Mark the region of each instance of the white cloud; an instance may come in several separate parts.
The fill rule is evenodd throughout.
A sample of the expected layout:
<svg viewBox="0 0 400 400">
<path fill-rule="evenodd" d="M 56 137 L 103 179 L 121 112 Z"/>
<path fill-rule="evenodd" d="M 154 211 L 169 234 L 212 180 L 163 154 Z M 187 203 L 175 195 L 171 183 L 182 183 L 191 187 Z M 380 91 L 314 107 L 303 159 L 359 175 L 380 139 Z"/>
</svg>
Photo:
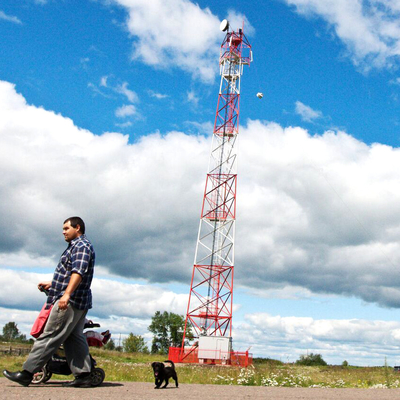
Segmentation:
<svg viewBox="0 0 400 400">
<path fill-rule="evenodd" d="M 177 294 L 159 287 L 150 285 L 127 283 L 110 279 L 111 278 L 104 279 L 95 277 L 92 284 L 92 289 L 94 300 L 94 307 L 91 313 L 101 318 L 106 318 L 113 315 L 117 315 L 121 317 L 134 318 L 150 319 L 156 311 L 167 311 L 181 314 L 185 314 L 188 298 L 188 294 Z M 3 288 L 0 294 L 0 302 L 1 306 L 9 308 L 31 310 L 40 310 L 46 298 L 37 288 L 39 282 L 51 280 L 52 274 L 48 274 L 30 273 L 22 271 L 18 271 L 2 268 L 0 276 L 0 283 Z M 14 296 L 16 287 L 18 287 L 18 296 Z M 15 283 L 10 286 L 10 282 Z M 56 264 L 54 262 L 53 270 Z"/>
<path fill-rule="evenodd" d="M 13 234 L 3 235 L 0 241 L 0 253 L 10 266 L 20 262 L 22 252 L 37 257 L 52 257 L 60 252 L 60 222 L 65 216 L 79 214 L 88 221 L 88 232 L 98 249 L 98 261 L 114 272 L 128 277 L 141 276 L 147 278 L 148 271 L 158 281 L 168 281 L 176 278 L 177 271 L 184 265 L 191 265 L 193 256 L 185 248 L 194 248 L 198 211 L 205 169 L 204 161 L 208 156 L 209 144 L 205 138 L 188 136 L 178 132 L 171 132 L 165 136 L 150 134 L 132 145 L 128 145 L 128 137 L 117 133 L 108 133 L 97 136 L 86 130 L 76 127 L 71 120 L 43 109 L 27 105 L 24 98 L 16 93 L 13 85 L 0 81 L 0 171 L 3 177 L 0 183 L 0 193 L 2 198 L 1 219 L 4 224 L 13 224 Z M 182 280 L 189 279 L 190 268 L 179 273 Z M 72 198 L 65 194 L 71 187 L 80 194 Z M 129 108 L 121 111 L 121 115 L 130 113 Z M 26 260 L 27 265 L 32 265 L 32 261 Z"/>
<path fill-rule="evenodd" d="M 148 93 L 151 97 L 154 97 L 161 100 L 162 99 L 168 98 L 169 96 L 169 95 L 158 93 L 151 90 L 149 90 Z"/>
<path fill-rule="evenodd" d="M 400 208 L 395 200 L 399 197 L 397 169 L 400 165 L 400 153 L 398 149 L 378 144 L 369 146 L 342 132 L 327 132 L 320 136 L 310 136 L 305 130 L 298 128 L 284 129 L 277 125 L 251 121 L 241 134 L 247 139 L 241 141 L 241 162 L 240 177 L 242 183 L 238 195 L 239 218 L 243 221 L 237 231 L 238 239 L 237 261 L 252 259 L 252 263 L 242 261 L 243 265 L 234 275 L 243 284 L 250 287 L 268 288 L 281 287 L 286 284 L 304 287 L 314 292 L 356 295 L 367 301 L 395 307 L 400 307 L 400 292 L 397 279 L 392 273 L 399 260 L 398 236 L 400 223 Z M 262 160 L 255 163 L 250 160 Z"/>
<path fill-rule="evenodd" d="M 94 84 L 90 82 L 88 84 L 88 88 L 89 88 L 96 94 L 98 94 L 102 96 L 103 97 L 107 98 L 111 98 L 111 96 L 109 94 L 105 93 L 98 87 Z"/>
<path fill-rule="evenodd" d="M 11 83 L 0 81 L 0 194 L 1 198 L 0 219 L 8 232 L 0 237 L 0 282 L 4 280 L 0 294 L 0 305 L 23 317 L 22 307 L 31 310 L 40 306 L 42 299 L 35 287 L 39 276 L 30 271 L 53 267 L 65 246 L 60 229 L 62 221 L 69 215 L 81 215 L 87 223 L 87 234 L 94 244 L 100 269 L 115 276 L 148 280 L 147 286 L 115 282 L 96 278 L 93 289 L 96 294 L 96 305 L 92 315 L 100 315 L 106 325 L 117 326 L 118 315 L 123 315 L 124 329 L 144 332 L 149 316 L 161 306 L 182 313 L 187 297 L 153 286 L 157 282 L 181 282 L 189 286 L 210 144 L 210 137 L 175 132 L 150 134 L 129 145 L 127 136 L 111 132 L 98 136 L 76 126 L 70 119 L 28 104 Z M 343 132 L 326 132 L 312 137 L 306 130 L 296 127 L 285 128 L 273 123 L 249 121 L 241 129 L 236 249 L 235 284 L 257 295 L 284 297 L 308 297 L 316 293 L 353 296 L 388 307 L 400 307 L 400 293 L 397 269 L 400 259 L 400 192 L 398 181 L 400 166 L 400 149 L 379 144 L 367 145 Z M 277 316 L 248 316 L 246 321 L 235 323 L 235 341 L 239 343 L 255 343 L 251 351 L 257 354 L 281 354 L 291 347 L 296 347 L 291 360 L 306 349 L 317 350 L 327 357 L 347 358 L 368 357 L 367 349 L 376 363 L 385 352 L 394 355 L 386 343 L 394 346 L 400 331 L 397 323 L 370 321 L 316 321 L 312 319 L 289 319 Z M 349 330 L 365 339 L 352 348 Z M 272 345 L 268 339 L 274 336 L 281 345 Z M 116 296 L 117 285 L 123 296 Z"/>
<path fill-rule="evenodd" d="M 152 282 L 189 282 L 210 145 L 208 136 L 191 136 L 178 132 L 150 134 L 129 145 L 128 137 L 117 133 L 108 133 L 98 136 L 75 126 L 70 119 L 27 104 L 10 83 L 0 82 L 0 169 L 1 221 L 12 229 L 12 234 L 0 238 L 0 259 L 10 267 L 23 263 L 28 267 L 45 258 L 53 260 L 60 251 L 59 222 L 70 215 L 81 214 L 88 222 L 88 233 L 96 245 L 99 263 L 116 275 L 146 279 Z M 342 132 L 326 132 L 322 135 L 311 136 L 306 130 L 294 127 L 284 129 L 276 124 L 250 120 L 241 130 L 236 257 L 235 284 L 255 290 L 277 290 L 286 286 L 302 288 L 307 292 L 354 296 L 385 306 L 400 307 L 400 292 L 395 266 L 400 262 L 400 190 L 398 186 L 398 172 L 400 168 L 400 149 L 378 144 L 369 146 Z M 72 186 L 79 196 L 71 198 L 69 190 Z"/>
<path fill-rule="evenodd" d="M 181 315 L 185 314 L 188 298 L 188 294 L 183 295 L 174 293 L 156 286 L 144 285 L 114 281 L 109 278 L 106 280 L 95 277 L 92 284 L 93 300 L 93 307 L 88 314 L 88 318 L 100 324 L 102 328 L 95 329 L 100 332 L 107 329 L 111 332 L 114 340 L 118 340 L 120 333 L 123 338 L 130 333 L 142 335 L 149 340 L 151 335 L 147 329 L 151 322 L 151 317 L 158 311 L 164 311 L 173 312 Z M 29 273 L 5 269 L 1 269 L 0 284 L 3 289 L 0 293 L 0 328 L 10 321 L 16 322 L 20 331 L 29 337 L 31 327 L 46 298 L 36 287 L 39 282 L 51 279 L 52 274 Z M 14 294 L 18 287 L 18 296 Z"/>
<path fill-rule="evenodd" d="M 207 136 L 210 136 L 213 132 L 214 128 L 213 123 L 209 121 L 202 123 L 200 123 L 196 121 L 185 121 L 185 126 L 189 126 L 189 132 L 193 131 L 195 134 L 199 134 Z"/>
<path fill-rule="evenodd" d="M 29 253 L 24 250 L 22 250 L 14 253 L 11 259 L 4 253 L 0 253 L 0 267 L 13 268 L 17 268 L 22 266 L 30 268 L 38 268 L 45 269 L 50 267 L 54 267 L 54 259 L 46 257 L 41 257 L 34 253 Z"/>
<path fill-rule="evenodd" d="M 390 84 L 398 86 L 399 84 L 400 86 L 400 78 L 398 77 L 394 79 L 389 81 Z"/>
<path fill-rule="evenodd" d="M 14 16 L 12 16 L 8 15 L 1 10 L 0 11 L 0 20 L 3 20 L 17 24 L 22 24 L 22 22 L 18 17 Z"/>
<path fill-rule="evenodd" d="M 120 118 L 124 118 L 128 116 L 130 116 L 137 115 L 137 111 L 135 106 L 133 105 L 124 105 L 120 107 L 115 111 L 115 115 Z"/>
<path fill-rule="evenodd" d="M 122 84 L 116 86 L 115 91 L 123 95 L 127 98 L 129 102 L 134 103 L 138 102 L 140 100 L 139 99 L 136 93 L 128 88 L 128 84 L 127 82 L 123 82 Z"/>
<path fill-rule="evenodd" d="M 295 6 L 297 13 L 307 16 L 318 16 L 325 20 L 334 31 L 337 36 L 345 45 L 353 62 L 366 70 L 375 67 L 380 68 L 385 67 L 390 68 L 397 62 L 400 54 L 400 38 L 399 5 L 396 0 L 356 0 L 352 1 L 344 0 L 285 0 L 287 4 Z"/>
<path fill-rule="evenodd" d="M 245 319 L 234 331 L 234 341 L 236 345 L 252 343 L 251 351 L 257 354 L 266 354 L 270 357 L 280 359 L 285 362 L 295 362 L 302 354 L 313 353 L 322 354 L 323 358 L 330 363 L 341 364 L 344 359 L 352 365 L 366 365 L 366 360 L 372 365 L 383 365 L 387 356 L 389 365 L 397 364 L 400 359 L 398 352 L 398 341 L 400 329 L 400 323 L 396 321 L 372 321 L 356 319 L 342 320 L 317 320 L 307 317 L 282 317 L 278 315 L 273 316 L 265 313 L 248 314 Z"/>
<path fill-rule="evenodd" d="M 251 24 L 245 15 L 236 11 L 232 9 L 228 11 L 228 15 L 226 18 L 228 19 L 231 29 L 236 31 L 239 29 L 243 28 L 246 36 L 253 36 L 255 33 L 255 29 Z"/>
<path fill-rule="evenodd" d="M 111 85 L 109 81 L 111 76 L 106 75 L 101 77 L 99 86 L 105 88 L 104 90 L 116 93 L 123 96 L 131 103 L 139 103 L 139 98 L 136 92 L 128 88 L 128 82 L 124 82 L 120 84 Z M 89 85 L 94 91 L 98 93 L 102 93 L 99 88 L 97 88 L 94 84 L 90 83 Z"/>
<path fill-rule="evenodd" d="M 107 87 L 107 84 L 108 76 L 103 76 L 102 78 L 101 76 L 100 85 L 100 86 L 105 87 Z"/>
<path fill-rule="evenodd" d="M 21 271 L 15 271 L 1 268 L 0 281 L 2 286 L 2 290 L 0 294 L 0 303 L 2 307 L 12 308 L 26 310 L 40 310 L 46 299 L 45 295 L 38 290 L 37 285 L 40 282 L 51 280 L 52 274 L 40 274 Z"/>
<path fill-rule="evenodd" d="M 220 45 L 223 39 L 223 34 L 219 31 L 220 20 L 217 16 L 213 15 L 209 8 L 201 8 L 198 4 L 185 0 L 172 0 L 168 1 L 156 0 L 151 1 L 135 0 L 114 0 L 115 3 L 125 7 L 129 15 L 127 22 L 127 27 L 130 33 L 135 38 L 132 58 L 140 59 L 147 64 L 159 68 L 180 68 L 205 82 L 213 82 L 214 78 L 218 71 L 218 66 L 214 61 L 218 57 Z M 240 28 L 244 17 L 240 16 Z M 235 13 L 233 11 L 229 14 L 233 17 Z M 252 28 L 248 22 L 248 29 Z"/>
<path fill-rule="evenodd" d="M 96 93 L 108 98 L 112 96 L 108 93 L 116 93 L 123 96 L 131 103 L 138 103 L 139 99 L 138 95 L 132 90 L 128 88 L 128 82 L 124 82 L 121 84 L 110 84 L 109 80 L 110 76 L 106 75 L 101 77 L 99 87 L 91 83 L 88 84 L 88 87 L 92 89 Z M 117 108 L 115 112 L 116 117 L 120 118 L 124 118 L 132 116 L 139 119 L 143 117 L 142 116 L 135 106 L 131 104 L 129 105 L 123 105 Z M 132 125 L 130 121 L 123 124 L 116 124 L 117 127 L 125 128 Z M 99 88 L 105 88 L 102 90 Z"/>
<path fill-rule="evenodd" d="M 390 365 L 397 364 L 400 358 L 398 354 L 398 341 L 400 337 L 400 322 L 352 319 L 342 320 L 319 320 L 307 317 L 285 317 L 263 313 L 247 314 L 242 322 L 234 319 L 233 335 L 235 350 L 242 351 L 251 346 L 250 351 L 258 356 L 269 357 L 293 362 L 302 354 L 313 352 L 322 354 L 324 359 L 330 363 L 340 364 L 345 358 L 351 365 L 383 365 L 386 356 Z M 118 340 L 119 334 L 124 337 L 131 332 L 142 335 L 149 339 L 151 335 L 147 329 L 151 322 L 151 318 L 156 311 L 166 311 L 184 315 L 186 310 L 188 294 L 178 294 L 154 285 L 135 284 L 95 277 L 92 286 L 94 303 L 87 317 L 101 324 L 99 331 L 109 329 L 113 335 L 114 340 Z M 31 273 L 2 269 L 0 276 L 0 284 L 3 289 L 0 293 L 0 327 L 10 321 L 16 321 L 19 329 L 28 336 L 32 324 L 45 300 L 45 296 L 37 290 L 37 282 L 51 279 L 51 274 Z M 15 287 L 18 287 L 18 296 L 15 296 Z"/>
<path fill-rule="evenodd" d="M 187 100 L 189 103 L 193 103 L 196 107 L 197 106 L 199 102 L 199 98 L 193 90 L 187 92 Z"/>
<path fill-rule="evenodd" d="M 249 290 L 249 294 L 250 294 L 254 297 L 260 298 L 275 299 L 289 299 L 296 300 L 312 298 L 314 294 L 309 290 L 303 287 L 297 286 L 286 285 L 282 287 L 278 287 L 271 289 L 267 289 L 263 288 L 253 289 Z"/>
<path fill-rule="evenodd" d="M 301 117 L 303 121 L 310 122 L 314 121 L 314 120 L 322 117 L 323 116 L 321 111 L 313 110 L 310 106 L 306 105 L 299 101 L 296 101 L 295 106 L 295 110 L 297 114 Z"/>
<path fill-rule="evenodd" d="M 130 127 L 133 125 L 131 121 L 128 121 L 124 123 L 116 123 L 115 125 L 123 129 Z"/>
<path fill-rule="evenodd" d="M 115 315 L 133 318 L 149 318 L 154 315 L 156 311 L 167 311 L 182 314 L 186 312 L 188 298 L 188 294 L 176 294 L 170 291 L 164 290 L 156 286 L 124 283 L 102 279 L 95 279 L 92 286 L 93 294 L 96 298 L 96 307 L 95 311 L 96 315 L 104 318 L 111 315 Z"/>
</svg>

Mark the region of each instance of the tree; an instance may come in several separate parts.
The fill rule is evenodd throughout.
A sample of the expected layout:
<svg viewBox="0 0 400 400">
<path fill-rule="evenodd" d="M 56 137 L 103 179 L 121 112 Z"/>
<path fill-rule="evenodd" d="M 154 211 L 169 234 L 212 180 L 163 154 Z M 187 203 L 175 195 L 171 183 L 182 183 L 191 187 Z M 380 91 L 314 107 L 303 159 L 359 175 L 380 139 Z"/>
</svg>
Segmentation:
<svg viewBox="0 0 400 400">
<path fill-rule="evenodd" d="M 299 365 L 312 366 L 326 366 L 327 364 L 323 359 L 321 355 L 322 354 L 315 354 L 311 353 L 306 355 L 301 355 L 299 359 L 295 363 Z"/>
<path fill-rule="evenodd" d="M 131 332 L 127 338 L 123 340 L 123 348 L 125 352 L 143 353 L 148 354 L 149 352 L 148 348 L 143 337 L 139 335 L 135 335 Z"/>
<path fill-rule="evenodd" d="M 184 316 L 173 313 L 157 311 L 153 317 L 151 324 L 148 328 L 154 335 L 152 343 L 151 352 L 154 353 L 167 354 L 170 346 L 177 347 L 182 344 L 183 334 L 185 323 Z M 186 335 L 188 338 L 191 334 L 190 326 L 187 330 Z"/>
<path fill-rule="evenodd" d="M 15 322 L 9 322 L 3 327 L 3 331 L 2 338 L 5 341 L 14 341 L 16 340 L 21 341 L 25 341 L 27 337 L 23 334 L 21 334 Z"/>
</svg>

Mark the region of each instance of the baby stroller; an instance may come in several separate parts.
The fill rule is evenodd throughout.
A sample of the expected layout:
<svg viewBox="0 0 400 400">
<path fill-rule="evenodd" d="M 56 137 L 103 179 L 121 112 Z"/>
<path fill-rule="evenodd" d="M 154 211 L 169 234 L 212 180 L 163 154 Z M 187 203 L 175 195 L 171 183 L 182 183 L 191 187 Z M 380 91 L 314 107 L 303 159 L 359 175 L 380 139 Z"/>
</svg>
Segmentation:
<svg viewBox="0 0 400 400">
<path fill-rule="evenodd" d="M 32 384 L 39 384 L 47 382 L 53 374 L 66 375 L 72 374 L 67 362 L 66 358 L 62 353 L 62 345 L 59 350 L 55 353 L 42 369 L 33 376 Z M 102 347 L 109 341 L 111 334 L 108 330 L 101 333 L 90 330 L 83 333 L 86 337 L 89 347 Z M 101 385 L 105 378 L 105 373 L 103 369 L 96 366 L 96 362 L 90 354 L 92 365 L 91 380 L 91 384 L 93 387 Z M 90 329 L 99 327 L 101 325 L 86 319 L 84 329 Z"/>
</svg>

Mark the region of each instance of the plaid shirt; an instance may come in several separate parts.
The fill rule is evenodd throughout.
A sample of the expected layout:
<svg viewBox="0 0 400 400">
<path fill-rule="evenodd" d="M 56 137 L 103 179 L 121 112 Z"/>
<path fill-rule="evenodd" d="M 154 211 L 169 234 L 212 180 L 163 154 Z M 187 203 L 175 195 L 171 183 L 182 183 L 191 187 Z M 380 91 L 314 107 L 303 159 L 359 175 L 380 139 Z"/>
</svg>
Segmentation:
<svg viewBox="0 0 400 400">
<path fill-rule="evenodd" d="M 92 308 L 92 295 L 90 287 L 93 278 L 95 259 L 95 253 L 92 245 L 85 235 L 81 235 L 69 243 L 69 245 L 62 255 L 55 271 L 53 277 L 47 300 L 47 304 L 52 304 L 57 300 L 61 298 L 67 288 L 72 273 L 77 273 L 82 277 L 82 281 L 70 297 L 70 302 L 75 308 L 83 310 Z"/>
</svg>

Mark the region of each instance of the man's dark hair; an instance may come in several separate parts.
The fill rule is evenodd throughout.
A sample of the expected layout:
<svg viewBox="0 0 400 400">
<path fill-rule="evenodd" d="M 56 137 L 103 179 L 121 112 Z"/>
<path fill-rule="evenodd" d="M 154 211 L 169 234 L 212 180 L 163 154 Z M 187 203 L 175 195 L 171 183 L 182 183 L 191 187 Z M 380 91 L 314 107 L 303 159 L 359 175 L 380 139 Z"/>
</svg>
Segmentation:
<svg viewBox="0 0 400 400">
<path fill-rule="evenodd" d="M 80 231 L 83 235 L 85 232 L 85 224 L 83 220 L 79 217 L 75 216 L 73 217 L 67 218 L 64 222 L 64 224 L 68 222 L 69 221 L 72 227 L 76 228 L 78 224 L 80 227 Z"/>
</svg>

